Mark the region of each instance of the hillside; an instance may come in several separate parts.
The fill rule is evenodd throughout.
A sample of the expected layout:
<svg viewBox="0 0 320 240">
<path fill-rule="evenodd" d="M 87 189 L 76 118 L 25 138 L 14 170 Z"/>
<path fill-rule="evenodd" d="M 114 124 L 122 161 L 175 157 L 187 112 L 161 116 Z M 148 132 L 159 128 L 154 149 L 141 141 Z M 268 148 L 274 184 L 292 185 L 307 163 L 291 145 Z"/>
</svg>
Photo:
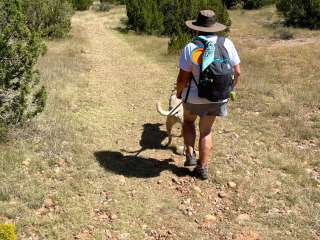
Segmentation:
<svg viewBox="0 0 320 240">
<path fill-rule="evenodd" d="M 218 120 L 214 128 L 214 152 L 209 171 L 211 175 L 209 181 L 202 182 L 191 177 L 189 170 L 183 167 L 184 157 L 174 153 L 174 148 L 162 148 L 165 141 L 165 119 L 156 112 L 155 103 L 160 99 L 164 105 L 167 101 L 177 75 L 177 56 L 167 56 L 166 51 L 167 38 L 121 33 L 119 26 L 122 18 L 126 15 L 121 5 L 106 13 L 97 13 L 93 11 L 78 13 L 73 17 L 71 37 L 66 40 L 48 42 L 48 53 L 43 56 L 38 66 L 49 93 L 46 111 L 23 128 L 12 132 L 9 141 L 0 144 L 0 222 L 14 223 L 17 227 L 18 239 L 138 239 L 228 239 L 247 240 L 270 239 L 292 239 L 311 240 L 320 238 L 320 119 L 319 48 L 320 32 L 295 29 L 290 29 L 294 34 L 294 39 L 285 41 L 278 38 L 279 31 L 273 23 L 278 21 L 273 8 L 247 12 L 236 10 L 230 13 L 233 23 L 230 36 L 239 50 L 243 72 L 237 102 L 231 103 L 229 118 Z M 175 138 L 173 143 L 177 146 L 183 144 L 181 138 Z M 137 156 L 133 151 L 144 150 Z"/>
</svg>

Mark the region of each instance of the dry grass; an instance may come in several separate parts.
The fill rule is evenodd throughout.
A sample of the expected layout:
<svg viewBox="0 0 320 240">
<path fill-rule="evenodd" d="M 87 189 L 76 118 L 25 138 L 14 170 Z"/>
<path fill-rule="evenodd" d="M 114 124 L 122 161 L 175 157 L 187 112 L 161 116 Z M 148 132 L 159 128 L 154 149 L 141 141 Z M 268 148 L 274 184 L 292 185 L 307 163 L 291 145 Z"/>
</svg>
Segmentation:
<svg viewBox="0 0 320 240">
<path fill-rule="evenodd" d="M 291 239 L 318 239 L 320 226 L 320 167 L 319 163 L 320 113 L 318 58 L 320 54 L 317 44 L 320 33 L 297 29 L 292 29 L 295 39 L 284 42 L 275 38 L 272 23 L 278 21 L 273 8 L 247 12 L 232 11 L 233 26 L 231 37 L 236 44 L 242 59 L 243 75 L 237 102 L 230 105 L 230 116 L 223 120 L 218 120 L 214 132 L 215 149 L 210 170 L 213 179 L 207 182 L 199 182 L 188 176 L 182 165 L 184 159 L 159 146 L 164 137 L 164 127 L 157 124 L 165 121 L 155 111 L 154 103 L 159 99 L 166 100 L 176 78 L 177 56 L 166 56 L 167 39 L 132 34 L 122 34 L 115 31 L 124 13 L 123 7 L 118 7 L 107 13 L 80 12 L 74 17 L 72 36 L 65 41 L 49 43 L 49 50 L 38 65 L 49 92 L 48 106 L 45 113 L 22 129 L 11 134 L 11 141 L 0 145 L 0 222 L 16 223 L 19 239 Z M 217 221 L 208 224 L 202 222 L 207 214 L 215 215 Z M 132 151 L 142 147 L 148 148 L 137 157 L 123 150 Z M 236 188 L 227 187 L 230 181 L 236 182 Z M 182 139 L 175 139 L 178 145 Z"/>
</svg>

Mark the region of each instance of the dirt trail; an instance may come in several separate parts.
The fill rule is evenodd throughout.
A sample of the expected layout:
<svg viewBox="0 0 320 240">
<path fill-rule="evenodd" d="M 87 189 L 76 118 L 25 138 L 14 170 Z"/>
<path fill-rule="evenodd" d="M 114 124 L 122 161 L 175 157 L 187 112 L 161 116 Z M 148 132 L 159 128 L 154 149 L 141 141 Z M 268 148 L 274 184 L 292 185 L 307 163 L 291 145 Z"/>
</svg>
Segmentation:
<svg viewBox="0 0 320 240">
<path fill-rule="evenodd" d="M 85 43 L 81 51 L 89 70 L 81 74 L 81 78 L 87 80 L 87 86 L 81 97 L 88 107 L 81 107 L 76 118 L 87 127 L 88 142 L 84 142 L 81 147 L 87 152 L 86 171 L 94 174 L 98 179 L 89 180 L 94 195 L 86 194 L 86 198 L 78 208 L 91 212 L 92 216 L 82 223 L 86 226 L 94 226 L 94 230 L 89 230 L 85 226 L 79 234 L 80 239 L 92 239 L 98 229 L 108 229 L 109 239 L 197 239 L 220 239 L 218 232 L 225 228 L 217 228 L 216 221 L 222 222 L 226 220 L 223 209 L 230 209 L 231 202 L 224 196 L 231 196 L 214 183 L 213 179 L 205 183 L 198 182 L 190 176 L 190 171 L 183 167 L 183 157 L 174 154 L 172 149 L 165 149 L 161 147 L 162 142 L 166 141 L 164 127 L 160 124 L 166 121 L 155 111 L 155 104 L 161 95 L 171 93 L 165 89 L 157 88 L 160 82 L 166 79 L 172 79 L 172 72 L 137 52 L 112 29 L 108 22 L 109 16 L 89 11 L 82 13 L 77 13 L 73 19 L 73 35 Z M 114 199 L 106 206 L 96 201 L 102 196 Z M 106 216 L 110 220 L 107 226 L 98 222 Z M 182 138 L 173 140 L 177 145 L 181 145 Z M 220 212 L 219 217 L 211 216 L 215 210 Z M 144 149 L 138 156 L 135 155 L 134 150 Z M 204 217 L 209 214 L 207 221 L 202 223 Z M 224 197 L 217 197 L 220 191 Z M 210 198 L 208 202 L 206 197 Z"/>
<path fill-rule="evenodd" d="M 89 67 L 89 71 L 81 77 L 89 80 L 88 88 L 85 94 L 87 99 L 96 104 L 95 108 L 87 110 L 81 116 L 88 119 L 83 120 L 88 121 L 94 134 L 101 143 L 101 147 L 117 142 L 118 149 L 131 147 L 134 149 L 140 149 L 139 141 L 141 136 L 143 123 L 153 123 L 160 120 L 159 116 L 155 111 L 155 103 L 159 97 L 159 93 L 164 90 L 160 90 L 156 88 L 157 84 L 164 79 L 168 79 L 170 75 L 168 71 L 157 64 L 151 62 L 144 56 L 138 53 L 125 41 L 117 36 L 116 32 L 104 24 L 108 22 L 108 17 L 104 15 L 100 15 L 93 12 L 87 12 L 76 15 L 73 19 L 74 28 L 80 30 L 82 36 L 88 43 L 83 52 Z M 155 124 L 149 127 L 157 127 Z"/>
<path fill-rule="evenodd" d="M 115 202 L 109 203 L 111 215 L 115 213 L 117 217 L 110 233 L 114 239 L 147 239 L 159 239 L 161 234 L 167 239 L 194 238 L 199 232 L 193 217 L 187 217 L 194 210 L 187 210 L 191 202 L 181 207 L 181 201 L 191 194 L 194 181 L 188 174 L 188 170 L 181 167 L 183 158 L 175 155 L 168 149 L 161 149 L 161 141 L 165 140 L 164 127 L 159 123 L 166 121 L 155 112 L 155 104 L 162 90 L 156 88 L 158 82 L 169 78 L 171 73 L 157 64 L 149 61 L 146 57 L 136 52 L 128 43 L 124 41 L 112 30 L 105 25 L 107 17 L 93 12 L 77 13 L 73 20 L 73 27 L 88 44 L 82 51 L 90 70 L 80 77 L 89 79 L 87 88 L 83 97 L 95 107 L 80 109 L 79 120 L 86 124 L 94 142 L 85 146 L 88 153 L 88 157 L 92 163 L 87 167 L 93 171 L 102 171 L 102 181 L 95 182 L 92 187 L 102 190 L 99 194 L 111 194 Z M 105 207 L 98 205 L 94 206 L 98 210 L 98 221 L 104 211 Z M 128 152 L 145 148 L 139 156 Z M 88 224 L 96 226 L 96 219 L 90 219 Z M 176 141 L 181 143 L 181 139 Z"/>
</svg>

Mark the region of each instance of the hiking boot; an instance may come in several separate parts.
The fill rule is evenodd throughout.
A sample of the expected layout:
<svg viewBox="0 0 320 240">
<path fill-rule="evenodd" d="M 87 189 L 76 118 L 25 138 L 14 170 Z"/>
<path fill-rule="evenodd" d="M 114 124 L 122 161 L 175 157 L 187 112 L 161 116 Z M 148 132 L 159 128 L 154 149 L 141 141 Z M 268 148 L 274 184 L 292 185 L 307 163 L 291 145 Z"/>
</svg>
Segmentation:
<svg viewBox="0 0 320 240">
<path fill-rule="evenodd" d="M 207 180 L 208 178 L 208 167 L 206 166 L 200 167 L 202 166 L 197 165 L 195 169 L 193 171 L 193 176 L 202 180 Z"/>
<path fill-rule="evenodd" d="M 191 155 L 187 153 L 186 154 L 186 161 L 184 162 L 184 166 L 196 166 L 197 164 L 196 154 L 195 152 Z"/>
</svg>

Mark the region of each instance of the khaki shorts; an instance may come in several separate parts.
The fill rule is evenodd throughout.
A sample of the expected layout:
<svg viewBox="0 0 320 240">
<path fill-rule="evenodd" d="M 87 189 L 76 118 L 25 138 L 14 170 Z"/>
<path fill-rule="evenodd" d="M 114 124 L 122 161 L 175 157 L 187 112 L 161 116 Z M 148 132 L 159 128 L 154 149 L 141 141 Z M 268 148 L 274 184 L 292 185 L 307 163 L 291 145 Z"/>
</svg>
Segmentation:
<svg viewBox="0 0 320 240">
<path fill-rule="evenodd" d="M 206 116 L 218 116 L 223 117 L 227 116 L 228 112 L 227 106 L 228 102 L 221 102 L 223 103 L 218 103 L 200 104 L 196 104 L 184 103 L 183 106 L 184 108 L 192 113 L 201 117 Z"/>
</svg>

